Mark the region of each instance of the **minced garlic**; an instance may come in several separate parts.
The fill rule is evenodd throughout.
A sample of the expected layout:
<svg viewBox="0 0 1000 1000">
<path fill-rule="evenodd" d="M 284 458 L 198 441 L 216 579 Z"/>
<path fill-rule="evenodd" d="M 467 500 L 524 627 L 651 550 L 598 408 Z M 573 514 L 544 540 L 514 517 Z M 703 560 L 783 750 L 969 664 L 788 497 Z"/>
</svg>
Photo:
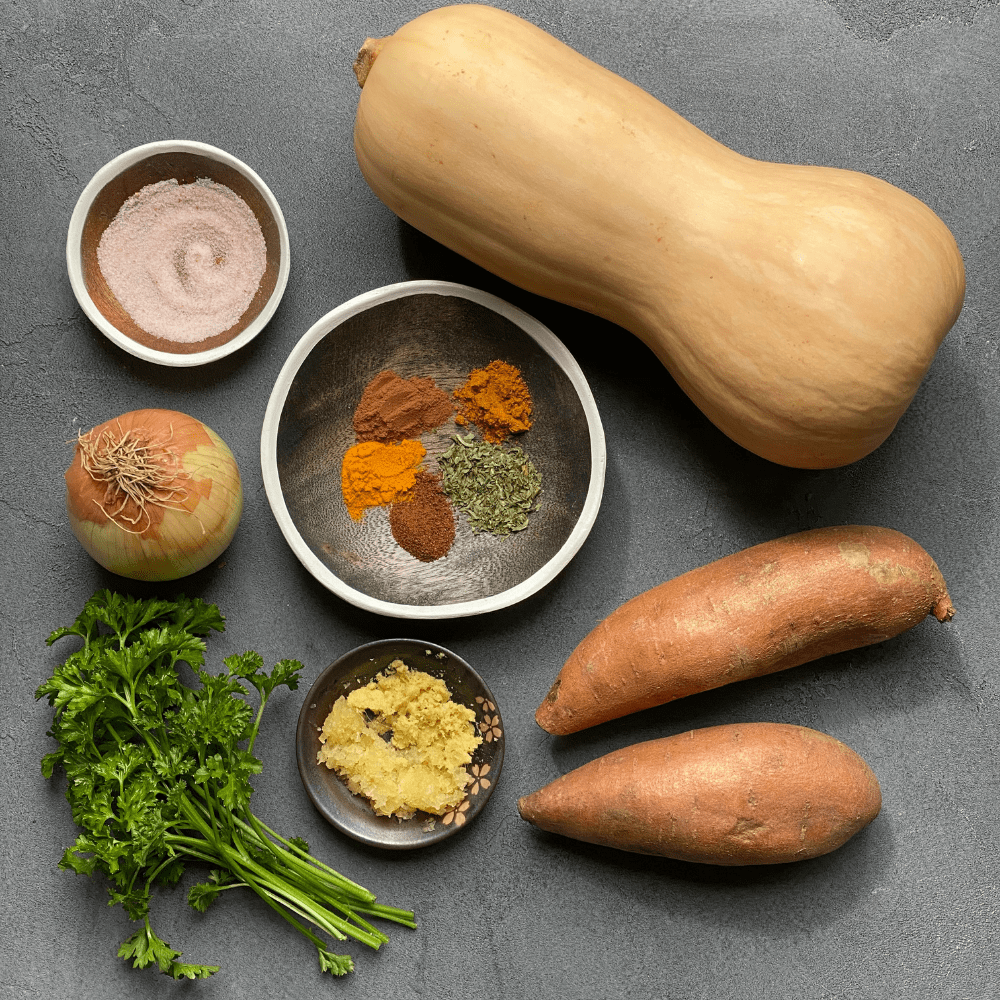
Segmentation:
<svg viewBox="0 0 1000 1000">
<path fill-rule="evenodd" d="M 377 814 L 409 819 L 418 809 L 440 816 L 460 803 L 471 780 L 467 767 L 476 748 L 483 741 L 474 728 L 475 711 L 453 701 L 445 682 L 426 673 L 411 669 L 399 658 L 369 684 L 337 699 L 323 723 L 317 760 L 343 777 L 351 791 L 366 797 Z"/>
</svg>

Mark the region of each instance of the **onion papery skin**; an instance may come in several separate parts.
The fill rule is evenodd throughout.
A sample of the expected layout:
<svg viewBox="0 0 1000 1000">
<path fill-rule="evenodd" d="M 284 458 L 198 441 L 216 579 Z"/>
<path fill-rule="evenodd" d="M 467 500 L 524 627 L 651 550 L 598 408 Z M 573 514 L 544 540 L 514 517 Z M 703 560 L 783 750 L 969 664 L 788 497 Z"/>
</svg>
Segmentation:
<svg viewBox="0 0 1000 1000">
<path fill-rule="evenodd" d="M 187 576 L 207 566 L 228 547 L 236 531 L 242 513 L 243 493 L 239 469 L 231 450 L 215 432 L 196 419 L 178 411 L 158 409 L 134 410 L 96 426 L 90 433 L 95 440 L 106 430 L 119 438 L 130 431 L 152 442 L 165 442 L 158 452 L 169 452 L 178 459 L 176 484 L 183 499 L 169 507 L 147 505 L 148 516 L 129 530 L 111 516 L 119 502 L 106 500 L 106 484 L 94 480 L 84 467 L 79 442 L 66 475 L 67 511 L 71 528 L 84 549 L 105 569 L 132 580 L 167 581 Z M 126 508 L 126 513 L 135 512 L 135 505 Z"/>
</svg>

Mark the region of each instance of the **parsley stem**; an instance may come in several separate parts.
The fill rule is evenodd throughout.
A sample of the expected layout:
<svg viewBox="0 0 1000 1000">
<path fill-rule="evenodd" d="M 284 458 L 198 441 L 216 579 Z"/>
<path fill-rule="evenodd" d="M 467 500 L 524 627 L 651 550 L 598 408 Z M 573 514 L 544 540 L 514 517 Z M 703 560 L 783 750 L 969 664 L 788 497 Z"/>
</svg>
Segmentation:
<svg viewBox="0 0 1000 1000">
<path fill-rule="evenodd" d="M 213 674 L 204 668 L 205 635 L 225 628 L 219 609 L 196 598 L 141 599 L 98 590 L 72 626 L 51 633 L 48 643 L 72 635 L 84 640 L 36 691 L 53 709 L 51 734 L 59 747 L 42 758 L 42 775 L 51 777 L 57 764 L 65 770 L 72 817 L 81 830 L 74 845 L 65 850 L 59 866 L 88 876 L 98 871 L 108 879 L 111 899 L 145 927 L 122 944 L 118 954 L 139 969 L 152 965 L 174 978 L 202 978 L 216 971 L 214 966 L 193 966 L 177 961 L 179 954 L 153 934 L 148 918 L 154 883 L 175 883 L 189 860 L 222 870 L 189 894 L 190 904 L 203 911 L 222 888 L 248 887 L 317 947 L 321 970 L 340 975 L 353 969 L 351 957 L 330 952 L 320 934 L 342 941 L 349 937 L 377 949 L 388 937 L 368 920 L 376 917 L 415 927 L 412 911 L 378 905 L 373 893 L 311 856 L 304 844 L 278 835 L 251 812 L 252 777 L 262 766 L 252 753 L 269 697 L 279 685 L 295 690 L 303 666 L 296 660 L 280 660 L 269 673 L 254 651 L 225 658 L 226 673 Z M 191 687 L 177 672 L 181 663 L 190 667 L 200 684 Z M 248 701 L 247 681 L 261 696 L 255 712 Z"/>
<path fill-rule="evenodd" d="M 376 896 L 368 890 L 344 876 L 328 865 L 310 855 L 291 841 L 278 834 L 257 817 L 251 814 L 252 820 L 269 835 L 283 844 L 293 853 L 304 859 L 334 878 L 340 885 L 355 891 L 361 896 L 374 902 Z"/>
<path fill-rule="evenodd" d="M 334 955 L 327 950 L 325 942 L 297 920 L 287 908 L 280 904 L 264 891 L 257 893 L 278 913 L 288 922 L 308 939 L 314 943 L 321 955 L 321 965 L 323 956 L 337 963 L 338 971 L 341 973 L 353 970 L 353 962 L 349 955 Z"/>
<path fill-rule="evenodd" d="M 349 935 L 374 948 L 387 941 L 387 936 L 343 907 L 350 916 L 354 916 L 362 926 L 358 926 L 317 904 L 306 892 L 310 886 L 302 886 L 271 870 L 250 857 L 246 850 L 208 839 L 204 842 L 176 836 L 173 841 L 181 845 L 198 845 L 197 856 L 204 860 L 223 865 L 240 879 L 247 882 L 256 892 L 263 885 L 273 893 L 272 898 L 279 899 L 299 914 L 340 940 Z M 190 804 L 185 808 L 189 814 L 193 808 Z M 204 853 L 206 848 L 215 856 Z"/>
<path fill-rule="evenodd" d="M 259 728 L 264 709 L 268 699 L 267 695 L 262 695 L 260 701 L 259 707 L 248 739 L 247 752 L 252 753 L 253 746 L 255 742 Z"/>
<path fill-rule="evenodd" d="M 197 838 L 191 838 L 180 835 L 170 835 L 166 840 L 182 849 L 185 854 L 212 865 L 218 865 L 223 862 L 218 856 L 200 849 L 205 843 Z"/>
<path fill-rule="evenodd" d="M 292 843 L 274 835 L 278 840 L 287 845 L 288 850 L 283 850 L 275 845 L 267 834 L 274 834 L 256 816 L 248 811 L 249 829 L 259 838 L 260 842 L 266 846 L 290 868 L 305 873 L 314 881 L 324 879 L 333 882 L 339 891 L 362 902 L 373 903 L 376 898 L 374 894 L 327 866 L 319 863 Z M 233 817 L 240 826 L 248 825 L 239 817 Z"/>
<path fill-rule="evenodd" d="M 279 898 L 289 905 L 293 903 L 298 907 L 295 911 L 334 936 L 343 939 L 343 935 L 347 934 L 374 948 L 389 939 L 380 932 L 370 933 L 319 905 L 293 884 L 248 858 L 244 865 L 245 869 L 251 872 Z M 224 849 L 228 855 L 230 849 Z"/>
<path fill-rule="evenodd" d="M 389 920 L 415 930 L 417 926 L 413 911 L 380 904 L 374 904 L 369 907 L 355 907 L 358 911 L 373 916 Z"/>
</svg>

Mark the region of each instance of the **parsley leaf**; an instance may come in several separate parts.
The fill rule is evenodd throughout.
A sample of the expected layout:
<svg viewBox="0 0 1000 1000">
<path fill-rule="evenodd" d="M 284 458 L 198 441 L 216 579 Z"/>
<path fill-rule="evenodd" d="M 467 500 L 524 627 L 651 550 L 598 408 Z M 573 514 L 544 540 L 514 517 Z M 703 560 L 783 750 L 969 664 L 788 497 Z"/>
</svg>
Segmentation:
<svg viewBox="0 0 1000 1000">
<path fill-rule="evenodd" d="M 188 903 L 203 913 L 222 890 L 247 887 L 316 945 L 320 969 L 340 976 L 354 969 L 351 957 L 332 953 L 317 931 L 339 941 L 351 937 L 376 949 L 388 939 L 364 914 L 415 927 L 412 911 L 376 904 L 374 895 L 310 856 L 304 840 L 277 835 L 251 812 L 252 776 L 262 769 L 252 750 L 266 704 L 277 688 L 297 689 L 302 664 L 282 659 L 269 672 L 255 651 L 225 658 L 225 670 L 214 675 L 205 668 L 206 636 L 225 627 L 219 609 L 196 598 L 140 599 L 103 589 L 94 594 L 72 625 L 52 631 L 47 644 L 73 637 L 83 641 L 35 692 L 54 709 L 50 731 L 58 747 L 41 758 L 42 775 L 50 778 L 60 766 L 67 778 L 66 797 L 81 833 L 60 859 L 59 867 L 89 876 L 100 871 L 109 883 L 109 900 L 143 925 L 121 945 L 118 954 L 137 968 L 155 967 L 175 979 L 207 978 L 219 967 L 178 962 L 181 954 L 153 933 L 149 917 L 153 886 L 177 884 L 189 859 L 213 865 L 208 881 L 192 886 Z M 185 685 L 177 669 L 185 662 L 195 674 L 197 686 Z M 256 692 L 258 704 L 255 712 L 246 685 Z"/>
</svg>

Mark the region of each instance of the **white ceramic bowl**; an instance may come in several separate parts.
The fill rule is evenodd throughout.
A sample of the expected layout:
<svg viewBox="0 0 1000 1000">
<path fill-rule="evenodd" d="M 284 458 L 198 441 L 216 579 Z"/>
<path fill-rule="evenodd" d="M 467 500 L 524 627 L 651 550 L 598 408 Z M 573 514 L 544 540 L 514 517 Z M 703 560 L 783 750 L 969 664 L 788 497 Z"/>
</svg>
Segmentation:
<svg viewBox="0 0 1000 1000">
<path fill-rule="evenodd" d="M 267 497 L 284 537 L 306 569 L 328 589 L 354 605 L 387 616 L 412 619 L 443 619 L 491 612 L 523 600 L 549 583 L 573 558 L 593 526 L 602 498 L 606 465 L 605 438 L 597 407 L 582 371 L 566 347 L 540 322 L 498 297 L 467 286 L 439 281 L 412 281 L 379 288 L 348 301 L 317 321 L 298 342 L 280 371 L 265 411 L 261 442 L 262 471 Z M 519 367 L 533 396 L 533 426 L 515 440 L 542 475 L 542 491 L 527 528 L 505 537 L 473 532 L 459 512 L 455 542 L 446 556 L 433 562 L 420 562 L 394 542 L 386 508 L 371 508 L 358 523 L 346 511 L 341 490 L 341 466 L 344 452 L 356 442 L 352 418 L 366 384 L 381 371 L 391 369 L 404 378 L 431 377 L 447 392 L 461 385 L 472 371 L 500 358 Z M 420 439 L 427 449 L 428 468 L 459 429 L 451 423 Z"/>
<path fill-rule="evenodd" d="M 263 180 L 247 165 L 225 151 L 200 142 L 184 140 L 164 140 L 143 145 L 123 153 L 101 168 L 84 188 L 72 213 L 67 238 L 67 265 L 73 292 L 86 315 L 109 340 L 136 357 L 161 365 L 179 367 L 202 365 L 223 358 L 249 343 L 271 319 L 284 293 L 289 273 L 290 259 L 287 227 L 278 202 Z M 140 329 L 117 301 L 104 279 L 97 261 L 97 245 L 105 229 L 112 222 L 125 200 L 148 184 L 173 178 L 184 184 L 205 177 L 234 190 L 253 209 L 265 238 L 267 265 L 256 295 L 239 321 L 226 332 L 193 344 L 176 343 L 152 336 Z"/>
</svg>

